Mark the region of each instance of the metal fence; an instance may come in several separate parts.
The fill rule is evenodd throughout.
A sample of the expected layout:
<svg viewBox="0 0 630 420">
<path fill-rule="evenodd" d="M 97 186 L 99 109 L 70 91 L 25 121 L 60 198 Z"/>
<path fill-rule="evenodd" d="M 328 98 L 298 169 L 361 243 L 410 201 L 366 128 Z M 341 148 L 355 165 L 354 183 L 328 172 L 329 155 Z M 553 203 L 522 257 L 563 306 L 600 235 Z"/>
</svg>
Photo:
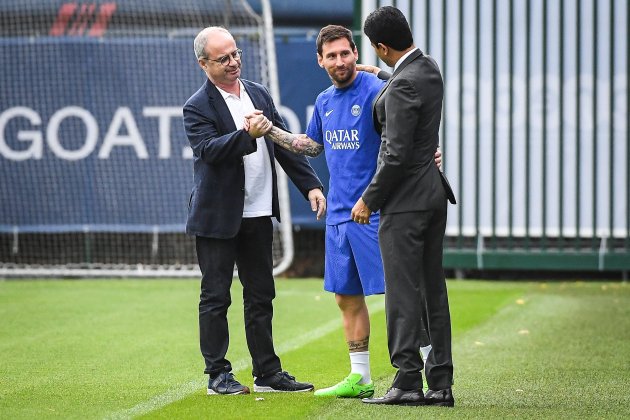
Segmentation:
<svg viewBox="0 0 630 420">
<path fill-rule="evenodd" d="M 629 48 L 630 7 L 626 0 L 469 0 L 355 1 L 357 31 L 367 15 L 378 6 L 393 5 L 402 10 L 410 21 L 416 46 L 437 59 L 446 84 L 441 140 L 445 171 L 458 196 L 459 205 L 450 208 L 444 263 L 446 267 L 468 269 L 557 269 L 583 271 L 612 270 L 626 273 L 630 266 L 630 151 L 628 79 L 630 71 Z M 368 41 L 363 35 L 360 45 L 361 61 L 368 63 L 378 62 Z"/>
</svg>

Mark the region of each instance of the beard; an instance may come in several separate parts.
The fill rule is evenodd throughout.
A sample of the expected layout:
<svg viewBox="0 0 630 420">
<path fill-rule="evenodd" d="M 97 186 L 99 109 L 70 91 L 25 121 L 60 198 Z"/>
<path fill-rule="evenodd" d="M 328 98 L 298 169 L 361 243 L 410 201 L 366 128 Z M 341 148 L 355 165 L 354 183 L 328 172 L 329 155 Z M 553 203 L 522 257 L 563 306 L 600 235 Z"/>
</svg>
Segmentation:
<svg viewBox="0 0 630 420">
<path fill-rule="evenodd" d="M 343 69 L 342 68 L 343 72 L 339 72 L 335 69 L 337 71 L 329 72 L 329 76 L 335 85 L 339 85 L 343 86 L 347 84 L 352 78 L 354 74 L 356 66 L 352 65 Z"/>
</svg>

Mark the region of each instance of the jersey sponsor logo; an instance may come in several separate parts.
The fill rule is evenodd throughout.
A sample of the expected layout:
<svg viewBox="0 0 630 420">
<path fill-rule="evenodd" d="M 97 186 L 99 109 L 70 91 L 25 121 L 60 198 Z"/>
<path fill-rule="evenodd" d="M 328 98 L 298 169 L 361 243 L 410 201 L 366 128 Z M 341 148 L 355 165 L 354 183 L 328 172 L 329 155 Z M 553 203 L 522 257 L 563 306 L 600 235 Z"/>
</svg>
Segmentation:
<svg viewBox="0 0 630 420">
<path fill-rule="evenodd" d="M 361 111 L 361 109 L 360 105 L 356 104 L 352 106 L 351 110 L 351 114 L 356 117 L 360 115 Z"/>
<path fill-rule="evenodd" d="M 341 129 L 337 130 L 326 130 L 324 134 L 325 139 L 330 145 L 332 150 L 355 150 L 360 148 L 358 133 L 358 129 L 354 129 L 348 130 Z"/>
<path fill-rule="evenodd" d="M 325 117 L 327 117 L 335 110 L 330 110 L 328 111 L 325 112 Z"/>
</svg>

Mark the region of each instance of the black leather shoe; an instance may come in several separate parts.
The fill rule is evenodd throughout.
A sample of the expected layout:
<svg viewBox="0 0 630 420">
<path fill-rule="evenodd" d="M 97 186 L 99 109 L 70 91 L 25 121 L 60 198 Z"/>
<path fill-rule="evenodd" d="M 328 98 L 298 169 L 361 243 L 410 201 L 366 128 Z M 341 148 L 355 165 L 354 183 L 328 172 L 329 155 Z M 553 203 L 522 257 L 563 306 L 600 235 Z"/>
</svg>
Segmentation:
<svg viewBox="0 0 630 420">
<path fill-rule="evenodd" d="M 445 389 L 436 391 L 432 390 L 427 391 L 424 397 L 427 405 L 443 406 L 448 407 L 453 407 L 455 403 L 451 388 Z"/>
<path fill-rule="evenodd" d="M 288 372 L 282 371 L 266 377 L 258 377 L 254 379 L 254 392 L 306 392 L 315 390 L 313 385 L 314 384 L 296 381 L 294 376 L 291 376 Z"/>
<path fill-rule="evenodd" d="M 207 391 L 207 395 L 228 395 L 249 394 L 250 392 L 249 388 L 239 383 L 231 372 L 223 372 L 214 378 L 210 378 Z"/>
<path fill-rule="evenodd" d="M 406 406 L 418 406 L 425 405 L 425 400 L 421 390 L 413 390 L 407 391 L 396 388 L 390 388 L 386 394 L 382 397 L 374 398 L 368 398 L 362 399 L 362 402 L 369 404 L 403 405 Z"/>
</svg>

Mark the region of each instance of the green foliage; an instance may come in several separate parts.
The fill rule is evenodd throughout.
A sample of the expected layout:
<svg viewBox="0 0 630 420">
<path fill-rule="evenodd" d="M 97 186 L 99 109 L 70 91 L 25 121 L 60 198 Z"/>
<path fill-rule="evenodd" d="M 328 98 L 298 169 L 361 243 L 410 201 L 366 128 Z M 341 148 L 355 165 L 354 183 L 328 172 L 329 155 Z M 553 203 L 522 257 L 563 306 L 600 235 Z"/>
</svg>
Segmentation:
<svg viewBox="0 0 630 420">
<path fill-rule="evenodd" d="M 316 398 L 311 394 L 255 394 L 240 396 L 206 396 L 202 359 L 199 353 L 197 325 L 198 281 L 187 280 L 94 280 L 86 281 L 0 281 L 0 418 L 123 418 L 139 416 L 150 418 L 382 418 L 424 417 L 471 418 L 617 418 L 630 416 L 630 398 L 626 391 L 630 385 L 630 286 L 622 283 L 548 283 L 452 281 L 448 282 L 454 335 L 455 386 L 456 408 L 450 409 L 427 407 L 372 407 L 355 400 Z M 349 361 L 338 309 L 331 294 L 322 291 L 322 280 L 278 280 L 274 320 L 274 338 L 285 370 L 320 387 L 328 386 L 348 375 Z M 369 297 L 372 325 L 370 349 L 372 370 L 379 396 L 386 391 L 394 374 L 387 353 L 382 296 Z M 253 382 L 244 337 L 241 286 L 236 280 L 231 293 L 229 359 L 233 362 L 238 380 L 250 386 Z"/>
</svg>

